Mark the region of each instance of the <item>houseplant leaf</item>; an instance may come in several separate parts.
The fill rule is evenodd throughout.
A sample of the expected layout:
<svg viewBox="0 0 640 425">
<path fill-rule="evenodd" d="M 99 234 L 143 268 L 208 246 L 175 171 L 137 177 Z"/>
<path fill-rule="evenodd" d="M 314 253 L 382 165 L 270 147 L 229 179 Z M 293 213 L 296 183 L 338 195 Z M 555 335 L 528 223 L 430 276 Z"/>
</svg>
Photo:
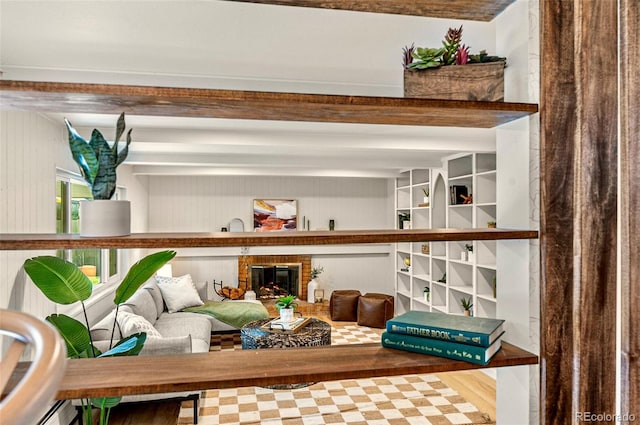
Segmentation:
<svg viewBox="0 0 640 425">
<path fill-rule="evenodd" d="M 103 398 L 95 398 L 91 399 L 91 404 L 94 406 L 99 408 L 102 413 L 105 409 L 109 409 L 119 404 L 122 398 L 123 397 L 107 397 Z M 102 423 L 107 423 L 103 419 Z"/>
<path fill-rule="evenodd" d="M 131 355 L 132 356 L 138 355 L 142 349 L 145 343 L 147 334 L 143 332 L 144 333 L 137 333 L 125 338 L 120 340 L 113 348 L 99 355 L 98 357 L 106 357 L 127 356 Z"/>
<path fill-rule="evenodd" d="M 146 281 L 162 266 L 175 257 L 176 252 L 171 250 L 167 250 L 148 255 L 133 265 L 130 269 L 125 277 L 116 290 L 114 304 L 120 304 L 129 299 L 142 284 Z"/>
<path fill-rule="evenodd" d="M 92 186 L 92 192 L 95 199 L 110 199 L 115 191 L 116 187 L 116 156 L 109 146 L 107 142 L 99 131 L 94 129 L 92 133 L 90 144 L 96 153 L 99 163 L 97 173 Z"/>
<path fill-rule="evenodd" d="M 90 186 L 93 185 L 94 180 L 98 170 L 98 159 L 94 150 L 84 138 L 78 134 L 69 121 L 65 117 L 64 121 L 68 130 L 68 136 L 70 149 L 72 153 L 73 158 L 80 168 L 80 170 L 84 178 Z"/>
<path fill-rule="evenodd" d="M 58 330 L 66 344 L 67 348 L 68 357 L 73 358 L 78 358 L 95 357 L 92 355 L 87 355 L 90 353 L 91 343 L 88 330 L 82 323 L 68 316 L 60 314 L 54 314 L 47 317 L 46 320 L 50 323 Z"/>
<path fill-rule="evenodd" d="M 56 303 L 63 304 L 70 304 L 79 301 L 84 301 L 90 297 L 92 290 L 92 284 L 88 277 L 81 272 L 75 264 L 59 258 L 51 256 L 39 256 L 25 261 L 24 268 L 26 272 L 35 284 L 43 293 L 47 298 Z"/>
</svg>

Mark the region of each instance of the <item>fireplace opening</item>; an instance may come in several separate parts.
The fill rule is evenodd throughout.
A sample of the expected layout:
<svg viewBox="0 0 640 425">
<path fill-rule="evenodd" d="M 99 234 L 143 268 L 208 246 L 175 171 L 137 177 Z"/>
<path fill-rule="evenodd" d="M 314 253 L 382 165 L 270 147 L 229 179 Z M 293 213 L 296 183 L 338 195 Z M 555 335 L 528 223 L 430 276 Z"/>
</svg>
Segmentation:
<svg viewBox="0 0 640 425">
<path fill-rule="evenodd" d="M 302 263 L 289 263 L 287 264 L 254 264 L 249 266 L 249 280 L 251 283 L 251 289 L 255 292 L 258 299 L 271 299 L 283 296 L 290 295 L 298 296 L 301 279 L 301 274 Z"/>
</svg>

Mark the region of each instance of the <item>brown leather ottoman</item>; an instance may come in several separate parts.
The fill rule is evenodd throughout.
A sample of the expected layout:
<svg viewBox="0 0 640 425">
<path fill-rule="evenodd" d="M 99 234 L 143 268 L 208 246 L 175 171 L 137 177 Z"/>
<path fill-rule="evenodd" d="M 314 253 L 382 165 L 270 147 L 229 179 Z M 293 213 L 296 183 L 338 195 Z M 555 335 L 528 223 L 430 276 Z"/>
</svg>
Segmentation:
<svg viewBox="0 0 640 425">
<path fill-rule="evenodd" d="M 394 317 L 394 297 L 390 295 L 374 293 L 367 293 L 359 298 L 358 302 L 357 317 L 357 325 L 366 326 L 376 328 L 385 328 L 387 319 L 388 320 Z"/>
<path fill-rule="evenodd" d="M 358 300 L 362 294 L 357 290 L 334 290 L 331 295 L 330 300 L 330 312 L 331 320 L 338 321 L 350 321 L 354 322 L 357 321 L 357 316 Z"/>
</svg>

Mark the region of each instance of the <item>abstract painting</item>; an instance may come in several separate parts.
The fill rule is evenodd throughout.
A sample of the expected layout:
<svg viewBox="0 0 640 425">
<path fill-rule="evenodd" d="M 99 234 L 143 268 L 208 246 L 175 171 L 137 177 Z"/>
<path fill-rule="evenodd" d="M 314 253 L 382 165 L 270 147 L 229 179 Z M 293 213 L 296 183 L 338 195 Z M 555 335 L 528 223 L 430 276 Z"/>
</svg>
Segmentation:
<svg viewBox="0 0 640 425">
<path fill-rule="evenodd" d="M 254 231 L 259 232 L 282 231 L 295 231 L 297 228 L 297 201 L 288 199 L 254 199 L 253 204 L 253 211 Z"/>
</svg>

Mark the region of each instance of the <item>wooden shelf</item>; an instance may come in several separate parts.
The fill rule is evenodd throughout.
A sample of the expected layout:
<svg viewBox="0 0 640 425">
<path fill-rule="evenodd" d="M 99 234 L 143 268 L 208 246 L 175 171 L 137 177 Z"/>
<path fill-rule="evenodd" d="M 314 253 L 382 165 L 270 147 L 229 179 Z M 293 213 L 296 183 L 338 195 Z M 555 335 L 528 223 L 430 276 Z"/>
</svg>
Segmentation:
<svg viewBox="0 0 640 425">
<path fill-rule="evenodd" d="M 480 21 L 491 21 L 515 0 L 434 0 L 426 1 L 404 0 L 378 1 L 370 0 L 342 0 L 338 1 L 316 0 L 237 0 L 252 3 L 332 9 L 348 10 L 362 12 L 408 15 L 441 18 L 473 20 Z"/>
<path fill-rule="evenodd" d="M 376 97 L 244 91 L 184 88 L 21 81 L 0 80 L 0 94 L 3 109 L 69 113 L 104 113 L 161 116 L 324 122 L 428 126 L 440 126 L 490 128 L 539 112 L 537 104 L 498 102 L 461 101 Z"/>
<path fill-rule="evenodd" d="M 503 347 L 486 367 L 466 362 L 384 348 L 379 344 L 363 344 L 283 349 L 227 351 L 185 355 L 122 357 L 95 359 L 73 359 L 68 361 L 66 371 L 57 394 L 57 399 L 67 399 L 144 394 L 211 389 L 274 385 L 425 373 L 433 373 L 460 370 L 538 364 L 538 356 L 504 342 Z M 24 374 L 30 363 L 20 363 L 11 379 L 8 389 Z"/>
<path fill-rule="evenodd" d="M 479 228 L 477 229 L 430 229 L 382 230 L 318 231 L 278 232 L 267 233 L 253 232 L 234 233 L 230 232 L 200 233 L 146 233 L 117 237 L 90 238 L 67 234 L 0 234 L 0 250 L 84 249 L 89 248 L 161 248 L 275 246 L 306 245 L 334 245 L 376 243 L 448 241 L 523 239 L 538 239 L 538 230 L 514 230 Z"/>
</svg>

